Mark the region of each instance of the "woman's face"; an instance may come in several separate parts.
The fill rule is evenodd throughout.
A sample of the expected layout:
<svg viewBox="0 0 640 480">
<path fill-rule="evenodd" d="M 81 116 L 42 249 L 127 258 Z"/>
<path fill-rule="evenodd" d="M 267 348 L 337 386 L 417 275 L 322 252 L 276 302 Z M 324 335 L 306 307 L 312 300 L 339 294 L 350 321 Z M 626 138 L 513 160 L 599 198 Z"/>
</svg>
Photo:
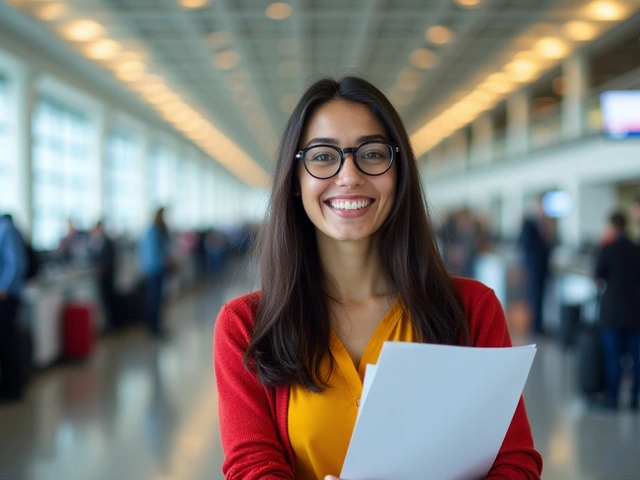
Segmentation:
<svg viewBox="0 0 640 480">
<path fill-rule="evenodd" d="M 390 170 L 379 176 L 369 176 L 356 169 L 352 154 L 346 154 L 344 165 L 338 174 L 328 179 L 316 179 L 305 170 L 302 160 L 298 162 L 297 171 L 300 193 L 305 211 L 316 228 L 317 234 L 339 241 L 356 241 L 370 238 L 380 227 L 389 215 L 394 202 L 397 172 L 395 159 Z M 356 147 L 366 141 L 377 139 L 390 141 L 383 125 L 365 105 L 337 99 L 320 106 L 309 119 L 301 137 L 300 149 L 317 144 L 330 144 L 342 148 Z M 345 208 L 345 202 L 349 202 L 350 208 Z"/>
</svg>

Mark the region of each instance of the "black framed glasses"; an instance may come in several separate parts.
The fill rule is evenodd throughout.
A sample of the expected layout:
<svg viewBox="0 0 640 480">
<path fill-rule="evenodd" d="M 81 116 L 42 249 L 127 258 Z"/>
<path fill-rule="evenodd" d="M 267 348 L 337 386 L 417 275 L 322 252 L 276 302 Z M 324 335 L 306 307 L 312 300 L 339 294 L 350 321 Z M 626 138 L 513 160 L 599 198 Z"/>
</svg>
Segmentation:
<svg viewBox="0 0 640 480">
<path fill-rule="evenodd" d="M 342 149 L 333 145 L 320 144 L 311 146 L 300 150 L 295 157 L 302 160 L 305 168 L 309 174 L 318 179 L 327 179 L 336 175 L 343 167 L 346 154 L 351 154 L 356 168 L 363 173 L 370 176 L 376 176 L 384 174 L 391 168 L 396 153 L 399 153 L 399 146 L 389 142 L 376 140 L 363 143 L 356 147 Z"/>
</svg>

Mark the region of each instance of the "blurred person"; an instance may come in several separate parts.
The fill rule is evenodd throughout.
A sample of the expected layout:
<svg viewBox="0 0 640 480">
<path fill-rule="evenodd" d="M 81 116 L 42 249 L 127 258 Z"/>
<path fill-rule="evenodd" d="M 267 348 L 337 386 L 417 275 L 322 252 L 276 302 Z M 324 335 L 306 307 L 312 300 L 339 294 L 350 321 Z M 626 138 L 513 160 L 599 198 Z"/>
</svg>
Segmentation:
<svg viewBox="0 0 640 480">
<path fill-rule="evenodd" d="M 163 327 L 161 317 L 164 297 L 163 292 L 164 279 L 167 273 L 173 269 L 173 262 L 170 253 L 170 238 L 167 226 L 164 219 L 164 208 L 159 208 L 155 214 L 153 223 L 143 236 L 139 246 L 139 253 L 140 267 L 146 283 L 145 318 L 149 332 L 156 337 L 166 336 L 166 332 Z"/>
<path fill-rule="evenodd" d="M 82 256 L 82 251 L 84 247 L 83 242 L 82 234 L 76 229 L 72 220 L 68 218 L 67 223 L 67 231 L 65 235 L 61 240 L 57 250 L 60 257 L 61 257 L 65 260 L 70 261 Z"/>
<path fill-rule="evenodd" d="M 20 335 L 18 323 L 18 309 L 28 267 L 26 250 L 23 238 L 10 215 L 6 214 L 0 217 L 0 401 L 17 401 L 22 397 L 24 380 L 20 346 Z"/>
<path fill-rule="evenodd" d="M 112 330 L 122 326 L 117 314 L 116 308 L 117 302 L 115 286 L 115 281 L 116 261 L 114 244 L 112 240 L 106 235 L 103 224 L 100 220 L 90 232 L 89 237 L 88 246 L 92 263 L 96 269 L 98 284 L 100 295 L 105 311 L 107 330 Z"/>
<path fill-rule="evenodd" d="M 632 203 L 631 208 L 631 218 L 634 223 L 635 235 L 633 238 L 635 239 L 636 243 L 640 242 L 640 195 L 635 197 Z"/>
<path fill-rule="evenodd" d="M 225 456 L 222 469 L 226 478 L 323 478 L 340 473 L 355 422 L 366 363 L 376 363 L 385 340 L 503 348 L 512 345 L 502 309 L 493 291 L 478 282 L 450 276 L 439 255 L 421 187 L 416 159 L 399 115 L 381 91 L 363 79 L 347 77 L 339 81 L 324 79 L 313 84 L 302 96 L 286 126 L 278 151 L 267 219 L 260 232 L 262 290 L 232 300 L 223 307 L 216 323 L 213 349 L 222 445 Z M 501 448 L 487 478 L 539 479 L 543 461 L 534 448 L 524 403 L 520 400 Z"/>
<path fill-rule="evenodd" d="M 627 220 L 624 214 L 617 212 L 610 216 L 610 224 L 615 234 L 615 239 L 601 250 L 597 259 L 595 276 L 606 284 L 601 298 L 600 315 L 600 333 L 605 362 L 606 394 L 605 407 L 617 409 L 621 374 L 621 359 L 626 355 L 630 356 L 632 367 L 631 408 L 637 409 L 640 383 L 640 248 L 631 242 L 627 233 Z"/>
<path fill-rule="evenodd" d="M 523 220 L 522 228 L 518 242 L 522 252 L 523 267 L 525 272 L 525 284 L 527 299 L 531 310 L 533 331 L 539 334 L 545 334 L 543 318 L 543 309 L 546 286 L 549 274 L 549 261 L 555 236 L 551 220 L 545 213 L 541 198 L 536 201 L 532 213 Z"/>
</svg>

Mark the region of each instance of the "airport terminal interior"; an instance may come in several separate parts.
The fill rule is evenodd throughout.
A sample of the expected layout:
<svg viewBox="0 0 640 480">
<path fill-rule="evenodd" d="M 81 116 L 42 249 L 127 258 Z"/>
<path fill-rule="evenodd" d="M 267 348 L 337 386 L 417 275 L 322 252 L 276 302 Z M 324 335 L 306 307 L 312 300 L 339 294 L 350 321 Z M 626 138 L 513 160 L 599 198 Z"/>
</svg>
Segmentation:
<svg viewBox="0 0 640 480">
<path fill-rule="evenodd" d="M 613 291 L 605 270 L 596 267 L 621 237 L 640 244 L 640 3 L 636 0 L 121 0 L 0 0 L 0 480 L 199 480 L 224 478 L 218 392 L 213 365 L 213 334 L 219 311 L 230 300 L 262 287 L 257 245 L 267 215 L 281 136 L 304 91 L 319 78 L 354 75 L 367 79 L 388 98 L 405 125 L 416 158 L 438 250 L 451 275 L 473 278 L 491 288 L 502 306 L 514 346 L 536 345 L 537 351 L 523 393 L 535 446 L 543 459 L 544 480 L 640 480 L 640 417 L 632 370 L 640 360 L 632 348 L 618 359 L 619 397 L 611 401 L 608 326 L 601 300 Z M 342 148 L 340 166 L 368 181 L 359 151 Z M 160 274 L 148 274 L 157 252 L 148 246 L 160 234 L 165 263 Z M 545 251 L 544 269 L 532 268 L 530 245 L 535 239 Z M 11 239 L 21 238 L 21 270 L 12 268 Z M 640 298 L 640 272 L 627 290 L 629 306 Z M 622 331 L 638 339 L 640 311 Z M 299 163 L 312 172 L 304 152 Z M 14 269 L 22 277 L 6 282 Z"/>
</svg>

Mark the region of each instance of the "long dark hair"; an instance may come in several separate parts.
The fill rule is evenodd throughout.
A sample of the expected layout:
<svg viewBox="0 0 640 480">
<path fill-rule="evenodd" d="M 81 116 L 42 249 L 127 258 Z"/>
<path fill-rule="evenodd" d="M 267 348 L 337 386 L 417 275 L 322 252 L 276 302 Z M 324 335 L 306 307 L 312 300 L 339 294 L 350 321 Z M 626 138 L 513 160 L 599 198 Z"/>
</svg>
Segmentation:
<svg viewBox="0 0 640 480">
<path fill-rule="evenodd" d="M 469 334 L 463 306 L 439 253 L 430 221 L 416 161 L 407 133 L 398 114 L 385 96 L 369 82 L 357 77 L 346 77 L 341 80 L 323 79 L 316 82 L 304 93 L 286 125 L 278 151 L 270 202 L 265 223 L 261 229 L 258 250 L 261 265 L 262 289 L 251 341 L 245 354 L 245 364 L 255 371 L 260 381 L 267 386 L 298 383 L 313 391 L 319 391 L 326 387 L 329 373 L 321 371 L 323 359 L 328 356 L 333 366 L 329 348 L 330 330 L 330 315 L 326 283 L 317 248 L 315 227 L 305 213 L 300 196 L 295 196 L 296 182 L 296 156 L 302 131 L 311 115 L 322 105 L 334 99 L 340 99 L 365 105 L 384 125 L 391 141 L 399 145 L 400 151 L 397 160 L 397 188 L 392 210 L 378 232 L 382 264 L 393 287 L 403 301 L 422 342 L 458 345 L 468 343 Z"/>
</svg>

